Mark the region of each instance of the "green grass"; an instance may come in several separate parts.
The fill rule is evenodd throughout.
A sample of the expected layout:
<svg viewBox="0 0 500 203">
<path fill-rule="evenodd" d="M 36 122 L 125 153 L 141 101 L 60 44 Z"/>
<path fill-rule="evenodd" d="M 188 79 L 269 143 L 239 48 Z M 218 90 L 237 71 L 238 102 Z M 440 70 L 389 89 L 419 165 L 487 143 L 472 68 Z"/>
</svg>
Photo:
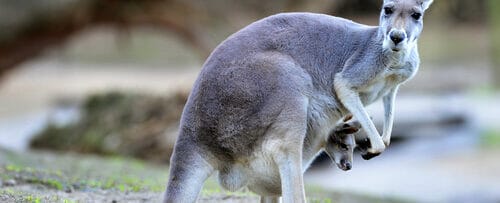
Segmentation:
<svg viewBox="0 0 500 203">
<path fill-rule="evenodd" d="M 117 190 L 123 192 L 130 192 L 147 191 L 160 192 L 164 190 L 164 186 L 167 179 L 168 171 L 167 166 L 150 164 L 137 160 L 118 157 L 114 157 L 102 158 L 94 156 L 84 156 L 72 154 L 62 155 L 54 155 L 44 152 L 39 152 L 31 154 L 15 155 L 11 154 L 7 157 L 7 163 L 0 163 L 1 179 L 6 180 L 13 179 L 21 183 L 38 184 L 43 185 L 56 190 L 71 190 L 78 189 L 82 190 L 95 189 Z M 45 155 L 49 155 L 53 158 L 47 159 L 41 158 Z M 23 158 L 19 156 L 32 157 L 30 158 Z"/>
<path fill-rule="evenodd" d="M 94 192 L 98 195 L 100 190 L 110 192 L 114 195 L 119 194 L 128 198 L 127 194 L 137 193 L 142 198 L 142 194 L 148 194 L 156 200 L 160 199 L 166 185 L 168 173 L 168 166 L 155 164 L 129 158 L 117 157 L 100 157 L 88 155 L 68 154 L 57 154 L 40 151 L 24 153 L 13 153 L 0 150 L 0 156 L 5 158 L 0 158 L 0 177 L 1 181 L 15 180 L 18 186 L 26 185 L 35 186 L 37 191 L 33 192 L 17 187 L 0 187 L 0 201 L 29 202 L 65 202 L 88 201 L 88 199 L 82 200 L 74 199 L 73 191 L 82 192 L 86 194 Z M 399 199 L 380 197 L 372 197 L 367 195 L 342 192 L 328 191 L 321 188 L 308 185 L 306 191 L 308 202 L 322 203 L 335 202 L 408 202 Z M 247 189 L 232 192 L 224 190 L 220 187 L 214 177 L 210 177 L 205 183 L 201 194 L 201 198 L 212 202 L 225 201 L 241 201 L 258 200 L 258 196 Z M 110 195 L 106 193 L 99 198 L 105 198 Z"/>
</svg>

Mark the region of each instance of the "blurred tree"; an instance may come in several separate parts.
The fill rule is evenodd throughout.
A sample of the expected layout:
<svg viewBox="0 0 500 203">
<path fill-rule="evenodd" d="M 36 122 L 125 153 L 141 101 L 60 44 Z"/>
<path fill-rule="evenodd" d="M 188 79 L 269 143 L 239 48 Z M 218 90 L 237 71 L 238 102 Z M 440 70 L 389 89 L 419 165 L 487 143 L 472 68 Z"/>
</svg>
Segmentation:
<svg viewBox="0 0 500 203">
<path fill-rule="evenodd" d="M 44 50 L 64 43 L 68 38 L 82 30 L 105 24 L 121 29 L 127 29 L 137 26 L 148 26 L 174 33 L 181 39 L 192 46 L 194 51 L 198 52 L 201 57 L 206 57 L 215 46 L 215 42 L 220 41 L 220 36 L 226 37 L 228 33 L 264 16 L 291 9 L 299 9 L 297 4 L 307 2 L 303 0 L 278 0 L 272 1 L 260 0 L 248 1 L 214 0 L 209 1 L 201 0 L 153 0 L 149 1 L 123 0 L 50 0 L 24 1 L 0 0 L 0 76 L 20 63 L 41 54 Z M 329 0 L 319 0 L 318 3 L 323 3 Z M 224 32 L 229 27 L 230 31 Z"/>
<path fill-rule="evenodd" d="M 492 54 L 494 70 L 494 80 L 492 80 L 496 83 L 494 84 L 496 88 L 500 88 L 500 1 L 498 0 L 489 0 L 488 6 L 489 10 L 489 19 L 491 27 L 492 49 Z"/>
<path fill-rule="evenodd" d="M 486 6 L 487 0 L 455 0 L 451 1 L 445 1 L 449 10 L 449 19 L 456 23 L 470 22 L 472 23 L 481 21 L 485 19 L 486 13 Z"/>
<path fill-rule="evenodd" d="M 336 0 L 339 2 L 333 8 L 331 12 L 333 15 L 344 16 L 368 15 L 378 15 L 380 11 L 381 5 L 383 1 L 382 0 L 378 0 L 374 1 L 374 0 L 369 1 L 363 0 Z"/>
<path fill-rule="evenodd" d="M 253 21 L 275 13 L 287 11 L 306 11 L 328 13 L 339 16 L 368 15 L 378 15 L 381 1 L 351 0 L 316 0 L 312 1 L 304 0 L 248 0 L 244 1 L 224 0 L 151 0 L 146 1 L 130 0 L 48 0 L 26 1 L 0 0 L 0 76 L 20 63 L 38 55 L 48 48 L 62 44 L 70 37 L 80 31 L 91 27 L 105 24 L 113 26 L 119 29 L 126 29 L 139 26 L 150 26 L 174 33 L 197 51 L 201 57 L 206 57 L 217 43 L 224 39 L 229 34 Z M 455 0 L 451 1 L 435 1 L 444 7 L 446 17 L 462 22 L 468 19 L 482 19 L 484 11 L 484 4 L 487 0 Z M 495 0 L 489 0 L 495 4 Z"/>
<path fill-rule="evenodd" d="M 206 35 L 199 31 L 197 22 L 205 16 L 199 14 L 198 8 L 179 0 L 153 1 L 113 0 L 73 0 L 57 1 L 51 0 L 23 1 L 1 0 L 0 5 L 0 76 L 20 63 L 38 55 L 48 48 L 62 44 L 71 36 L 87 28 L 104 24 L 114 26 L 118 29 L 125 29 L 135 26 L 151 26 L 175 33 L 182 39 L 193 46 L 202 56 L 207 56 L 212 47 L 206 40 Z"/>
</svg>

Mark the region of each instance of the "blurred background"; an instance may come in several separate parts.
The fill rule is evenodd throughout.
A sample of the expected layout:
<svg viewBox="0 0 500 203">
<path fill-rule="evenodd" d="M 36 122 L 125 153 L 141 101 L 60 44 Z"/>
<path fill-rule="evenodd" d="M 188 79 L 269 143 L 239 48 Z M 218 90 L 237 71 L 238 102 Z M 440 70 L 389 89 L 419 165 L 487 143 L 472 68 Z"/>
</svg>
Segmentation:
<svg viewBox="0 0 500 203">
<path fill-rule="evenodd" d="M 42 151 L 54 156 L 67 153 L 90 154 L 107 157 L 130 157 L 161 165 L 167 164 L 175 141 L 179 118 L 188 94 L 203 62 L 217 44 L 233 33 L 254 21 L 279 12 L 302 11 L 318 12 L 347 18 L 370 25 L 377 25 L 381 1 L 345 0 L 253 0 L 243 1 L 221 0 L 174 0 L 152 1 L 116 0 L 48 0 L 26 1 L 0 0 L 0 166 L 8 166 L 14 162 L 7 154 L 22 154 L 23 158 Z M 426 14 L 424 30 L 419 42 L 422 64 L 416 77 L 402 87 L 397 98 L 393 142 L 383 155 L 369 161 L 362 160 L 357 155 L 352 170 L 347 173 L 339 170 L 323 155 L 305 175 L 306 183 L 322 190 L 365 195 L 381 200 L 394 199 L 413 202 L 500 202 L 500 40 L 500 0 L 436 0 Z M 377 103 L 368 108 L 379 128 L 382 124 L 382 105 Z M 0 188 L 9 185 L 10 177 L 0 175 Z M 21 184 L 22 180 L 11 178 Z"/>
</svg>

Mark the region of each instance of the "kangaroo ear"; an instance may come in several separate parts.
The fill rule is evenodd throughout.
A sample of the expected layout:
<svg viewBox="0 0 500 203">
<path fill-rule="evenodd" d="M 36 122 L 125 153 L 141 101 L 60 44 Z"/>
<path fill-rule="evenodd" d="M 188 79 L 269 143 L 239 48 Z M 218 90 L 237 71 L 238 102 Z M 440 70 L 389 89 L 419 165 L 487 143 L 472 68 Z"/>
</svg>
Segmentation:
<svg viewBox="0 0 500 203">
<path fill-rule="evenodd" d="M 422 0 L 422 6 L 424 10 L 427 10 L 433 2 L 433 0 Z"/>
</svg>

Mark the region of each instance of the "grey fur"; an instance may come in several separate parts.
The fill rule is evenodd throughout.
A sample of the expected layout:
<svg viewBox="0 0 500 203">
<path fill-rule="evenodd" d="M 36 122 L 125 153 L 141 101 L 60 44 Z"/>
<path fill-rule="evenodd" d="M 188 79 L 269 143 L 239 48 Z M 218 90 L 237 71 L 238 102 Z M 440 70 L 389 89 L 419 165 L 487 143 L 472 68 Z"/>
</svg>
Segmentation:
<svg viewBox="0 0 500 203">
<path fill-rule="evenodd" d="M 422 29 L 422 20 L 412 20 L 410 16 L 416 7 L 423 12 L 432 0 L 385 0 L 384 4 L 393 6 L 398 15 L 390 16 L 381 13 L 381 27 L 367 26 L 344 19 L 321 14 L 305 13 L 284 13 L 271 16 L 253 23 L 234 34 L 219 45 L 207 59 L 190 95 L 182 115 L 179 135 L 171 161 L 171 172 L 164 202 L 194 202 L 204 181 L 212 172 L 217 171 L 224 187 L 233 190 L 246 186 L 256 193 L 270 198 L 283 195 L 283 202 L 305 202 L 302 175 L 317 154 L 324 149 L 328 135 L 342 117 L 352 113 L 369 136 L 370 145 L 365 153 L 380 153 L 384 148 L 378 133 L 363 107 L 383 97 L 387 116 L 383 139 L 390 137 L 394 99 L 398 86 L 416 73 L 419 63 L 416 41 Z M 397 28 L 409 37 L 399 45 L 390 42 L 388 34 Z"/>
</svg>

